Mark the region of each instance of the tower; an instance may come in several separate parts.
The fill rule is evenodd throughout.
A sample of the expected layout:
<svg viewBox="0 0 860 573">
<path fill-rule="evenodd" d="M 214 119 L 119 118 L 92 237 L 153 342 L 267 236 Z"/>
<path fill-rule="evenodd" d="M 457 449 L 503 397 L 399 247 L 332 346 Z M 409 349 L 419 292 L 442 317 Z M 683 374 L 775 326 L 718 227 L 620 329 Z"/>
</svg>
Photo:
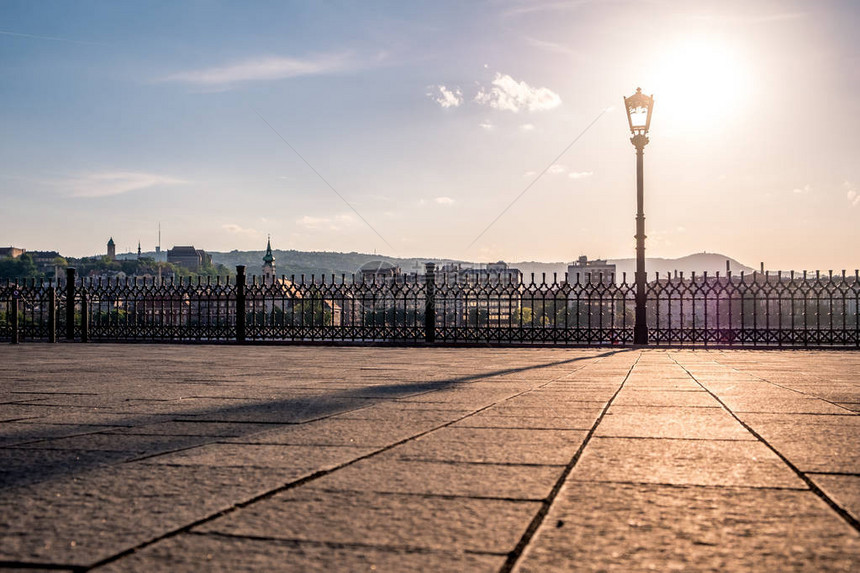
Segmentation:
<svg viewBox="0 0 860 573">
<path fill-rule="evenodd" d="M 271 284 L 275 281 L 275 259 L 272 252 L 270 237 L 269 235 L 267 243 L 267 247 L 265 255 L 263 257 L 262 274 L 263 272 L 264 283 Z"/>
<path fill-rule="evenodd" d="M 137 258 L 140 259 L 142 255 L 141 248 L 141 244 L 139 240 L 138 245 L 137 254 Z"/>
<path fill-rule="evenodd" d="M 114 241 L 111 236 L 107 244 L 107 255 L 109 259 L 113 261 L 116 260 L 116 249 Z"/>
</svg>

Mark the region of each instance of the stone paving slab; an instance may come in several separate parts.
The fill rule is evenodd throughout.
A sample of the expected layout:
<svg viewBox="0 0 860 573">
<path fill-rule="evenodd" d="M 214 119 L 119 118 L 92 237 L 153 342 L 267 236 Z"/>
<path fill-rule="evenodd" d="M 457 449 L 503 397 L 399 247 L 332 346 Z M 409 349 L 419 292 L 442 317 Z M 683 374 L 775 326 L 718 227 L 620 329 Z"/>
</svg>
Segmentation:
<svg viewBox="0 0 860 573">
<path fill-rule="evenodd" d="M 36 441 L 95 433 L 113 428 L 110 426 L 93 426 L 87 427 L 61 424 L 39 423 L 4 422 L 0 429 L 0 447 L 6 447 Z"/>
<path fill-rule="evenodd" d="M 659 485 L 603 484 L 570 482 L 560 495 L 516 570 L 523 572 L 568 571 L 800 571 L 851 571 L 860 560 L 860 537 L 810 491 L 789 490 L 663 486 Z"/>
<path fill-rule="evenodd" d="M 644 409 L 631 406 L 614 405 L 603 419 L 595 435 L 599 437 L 656 438 L 727 440 L 757 440 L 754 436 L 744 428 L 727 412 L 720 408 L 673 407 L 648 408 Z"/>
<path fill-rule="evenodd" d="M 62 449 L 58 450 L 40 449 L 29 449 L 23 448 L 0 448 L 0 486 L 4 489 L 19 485 L 43 482 L 55 478 L 60 478 L 85 472 L 101 467 L 131 461 L 141 456 L 140 452 L 112 451 L 95 451 Z"/>
<path fill-rule="evenodd" d="M 550 429 L 587 430 L 591 428 L 601 412 L 600 409 L 586 410 L 588 409 L 576 410 L 577 415 L 571 415 L 573 411 L 569 412 L 564 416 L 553 416 L 549 415 L 541 417 L 529 416 L 497 415 L 490 409 L 454 423 L 455 427 L 467 427 L 497 429 L 509 428 L 530 429 Z"/>
<path fill-rule="evenodd" d="M 617 406 L 631 406 L 639 408 L 660 407 L 687 408 L 720 408 L 720 404 L 705 391 L 664 391 L 658 390 L 646 392 L 636 392 L 628 390 L 613 403 Z"/>
<path fill-rule="evenodd" d="M 361 571 L 393 571 L 405 573 L 423 573 L 430 571 L 445 573 L 461 573 L 465 571 L 480 573 L 494 573 L 506 562 L 504 556 L 456 552 L 389 550 L 366 545 L 352 546 L 285 541 L 273 539 L 236 538 L 213 535 L 184 534 L 151 546 L 120 560 L 93 570 L 99 572 L 164 571 L 197 573 L 201 571 L 225 573 L 270 571 L 274 570 L 304 572 Z"/>
<path fill-rule="evenodd" d="M 851 514 L 860 522 L 860 475 L 817 474 L 811 473 L 807 476 L 841 507 Z"/>
<path fill-rule="evenodd" d="M 285 492 L 197 527 L 193 531 L 255 537 L 269 537 L 278 539 L 399 548 L 487 552 L 505 554 L 514 549 L 529 522 L 541 507 L 540 502 L 446 497 L 329 490 L 307 487 Z"/>
<path fill-rule="evenodd" d="M 146 424 L 131 427 L 113 428 L 101 431 L 103 434 L 165 436 L 194 436 L 217 437 L 242 437 L 272 429 L 270 424 L 241 423 L 231 422 L 201 422 L 189 420 L 181 420 Z"/>
<path fill-rule="evenodd" d="M 744 414 L 739 417 L 801 470 L 807 472 L 836 472 L 860 474 L 860 416 L 829 416 L 830 420 L 826 420 L 827 416 L 800 416 L 788 414 L 772 415 Z"/>
<path fill-rule="evenodd" d="M 386 446 L 430 430 L 442 424 L 436 420 L 400 420 L 399 421 L 333 418 L 258 432 L 249 436 L 227 439 L 231 441 L 246 443 L 298 445 L 337 446 Z"/>
<path fill-rule="evenodd" d="M 0 461 L 0 569 L 100 571 L 464 571 L 675 570 L 850 571 L 860 569 L 860 415 L 851 407 L 860 393 L 860 353 L 649 349 L 541 349 L 59 344 L 0 346 Z"/>
<path fill-rule="evenodd" d="M 219 468 L 256 468 L 305 469 L 312 472 L 331 468 L 359 458 L 374 452 L 374 448 L 363 448 L 347 446 L 299 446 L 217 443 L 148 458 L 144 463 L 164 465 L 197 466 L 207 466 Z"/>
<path fill-rule="evenodd" d="M 112 434 L 91 433 L 83 435 L 45 439 L 11 447 L 18 448 L 58 450 L 97 451 L 111 451 L 149 453 L 187 448 L 205 443 L 205 436 L 195 436 Z"/>
<path fill-rule="evenodd" d="M 119 547 L 131 547 L 220 511 L 310 473 L 297 467 L 276 472 L 251 468 L 176 467 L 139 464 L 124 464 L 115 467 L 95 469 L 68 480 L 56 479 L 39 484 L 7 489 L 0 500 L 0 513 L 5 519 L 0 525 L 0 560 L 76 565 L 83 566 L 114 555 Z"/>
<path fill-rule="evenodd" d="M 550 465 L 563 466 L 567 464 L 585 440 L 587 431 L 565 432 L 564 438 L 551 445 L 526 441 L 504 441 L 488 439 L 492 432 L 485 433 L 483 438 L 479 435 L 473 434 L 470 440 L 464 437 L 460 442 L 454 441 L 459 432 L 449 434 L 449 439 L 432 434 L 398 446 L 390 451 L 402 460 L 415 461 L 459 462 L 534 465 Z"/>
<path fill-rule="evenodd" d="M 561 473 L 561 467 L 482 463 L 458 463 L 403 461 L 393 457 L 393 452 L 379 460 L 365 460 L 321 478 L 315 483 L 321 488 L 388 493 L 404 493 L 527 500 L 541 500 L 547 496 Z"/>
<path fill-rule="evenodd" d="M 591 442 L 571 475 L 572 480 L 585 481 L 637 482 L 682 485 L 706 485 L 784 488 L 806 488 L 804 482 L 769 449 L 761 442 L 673 439 L 594 438 Z"/>
</svg>

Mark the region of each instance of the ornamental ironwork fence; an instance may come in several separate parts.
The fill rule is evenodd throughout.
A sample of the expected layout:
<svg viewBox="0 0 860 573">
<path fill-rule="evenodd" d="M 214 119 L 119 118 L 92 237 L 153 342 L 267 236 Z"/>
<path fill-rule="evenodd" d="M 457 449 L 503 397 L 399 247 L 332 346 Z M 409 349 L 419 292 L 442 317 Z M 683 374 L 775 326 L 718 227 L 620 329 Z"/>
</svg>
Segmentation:
<svg viewBox="0 0 860 573">
<path fill-rule="evenodd" d="M 429 263 L 424 274 L 363 281 L 354 277 L 247 277 L 241 265 L 235 278 L 77 278 L 70 268 L 65 281 L 49 282 L 30 280 L 0 282 L 0 341 L 48 341 L 237 342 L 306 342 L 420 344 L 555 345 L 632 345 L 635 310 L 635 284 L 623 277 L 584 275 L 518 280 L 511 274 L 473 274 L 464 279 L 436 273 Z M 690 345 L 860 348 L 860 276 L 853 274 L 775 273 L 656 276 L 648 282 L 646 302 L 649 342 L 655 345 Z"/>
</svg>

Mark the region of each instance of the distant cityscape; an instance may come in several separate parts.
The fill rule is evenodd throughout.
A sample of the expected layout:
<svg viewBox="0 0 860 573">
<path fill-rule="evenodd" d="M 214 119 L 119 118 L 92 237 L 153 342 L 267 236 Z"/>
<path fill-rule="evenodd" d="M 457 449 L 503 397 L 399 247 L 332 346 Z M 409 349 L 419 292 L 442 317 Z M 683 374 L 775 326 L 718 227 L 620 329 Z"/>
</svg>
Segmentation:
<svg viewBox="0 0 860 573">
<path fill-rule="evenodd" d="M 158 245 L 153 254 L 144 254 L 139 243 L 137 253 L 117 254 L 115 241 L 111 236 L 106 243 L 106 254 L 80 258 L 64 257 L 59 251 L 32 251 L 19 247 L 0 247 L 0 278 L 14 279 L 21 278 L 35 278 L 57 282 L 65 273 L 65 269 L 70 266 L 76 267 L 80 276 L 97 278 L 156 277 L 166 278 L 199 274 L 209 275 L 230 274 L 230 269 L 221 265 L 213 264 L 211 255 L 193 246 L 176 246 L 164 252 Z"/>
<path fill-rule="evenodd" d="M 80 297 L 80 330 L 99 339 L 177 336 L 228 338 L 368 339 L 436 337 L 435 316 L 441 337 L 536 341 L 559 336 L 570 342 L 597 341 L 615 344 L 630 333 L 636 299 L 632 273 L 618 276 L 618 263 L 604 259 L 590 259 L 584 255 L 565 265 L 563 272 L 525 272 L 520 266 L 544 264 L 496 262 L 477 264 L 447 260 L 398 259 L 358 253 L 310 253 L 279 251 L 297 258 L 339 258 L 340 273 L 284 273 L 269 239 L 263 252 L 229 252 L 217 263 L 213 254 L 189 244 L 151 252 L 117 254 L 115 240 L 109 237 L 104 255 L 67 260 L 56 251 L 31 251 L 18 247 L 0 248 L 0 331 L 16 331 L 23 323 L 26 332 L 56 332 L 58 328 L 44 325 L 56 319 L 58 290 L 69 300 Z M 722 272 L 652 272 L 647 278 L 647 316 L 657 337 L 664 340 L 732 342 L 736 339 L 781 343 L 785 341 L 850 342 L 849 326 L 857 323 L 857 274 L 783 274 L 732 269 L 732 260 L 713 253 L 686 257 L 693 262 L 723 263 Z M 803 335 L 789 334 L 801 324 Z M 64 314 L 66 325 L 76 322 Z"/>
<path fill-rule="evenodd" d="M 424 263 L 434 262 L 440 280 L 476 281 L 482 277 L 501 276 L 503 281 L 530 280 L 552 282 L 563 282 L 565 273 L 570 281 L 608 282 L 632 279 L 633 259 L 591 258 L 583 254 L 568 263 L 516 262 L 498 261 L 479 263 L 433 258 L 399 258 L 366 253 L 310 252 L 290 250 L 274 250 L 269 239 L 265 250 L 253 251 L 208 252 L 193 245 L 176 245 L 166 250 L 157 244 L 153 250 L 144 251 L 139 243 L 136 251 L 118 253 L 114 237 L 108 237 L 103 254 L 77 258 L 63 256 L 59 250 L 42 251 L 13 246 L 0 247 L 0 279 L 34 278 L 55 281 L 60 280 L 69 266 L 75 266 L 79 277 L 123 278 L 144 277 L 172 278 L 198 275 L 211 276 L 233 276 L 237 265 L 245 266 L 248 275 L 262 275 L 268 272 L 299 276 L 345 275 L 348 280 L 377 280 L 381 277 L 413 278 L 424 273 Z M 700 253 L 676 259 L 648 258 L 648 274 L 714 273 L 728 270 L 751 273 L 755 270 L 723 255 L 712 253 Z M 266 251 L 272 258 L 272 269 L 264 270 Z M 275 268 L 275 255 L 281 259 Z"/>
<path fill-rule="evenodd" d="M 165 251 L 158 245 L 153 253 L 144 253 L 139 242 L 137 252 L 117 253 L 115 240 L 111 236 L 106 243 L 106 254 L 76 259 L 63 257 L 58 251 L 31 251 L 18 247 L 0 247 L 0 260 L 26 262 L 32 262 L 32 269 L 43 279 L 58 280 L 63 276 L 66 267 L 83 263 L 85 272 L 79 275 L 94 278 L 126 278 L 159 276 L 164 277 L 175 277 L 178 269 L 192 274 L 215 268 L 212 255 L 192 245 L 175 246 Z M 523 272 L 502 260 L 489 263 L 476 265 L 460 262 L 446 262 L 436 267 L 436 276 L 443 281 L 474 283 L 497 281 L 503 283 L 520 283 L 523 278 Z M 354 271 L 358 280 L 371 283 L 397 282 L 424 275 L 418 270 L 404 272 L 400 265 L 384 260 L 374 259 L 363 264 Z M 567 274 L 573 281 L 610 283 L 616 273 L 616 266 L 604 259 L 589 260 L 587 256 L 583 255 L 568 265 Z M 260 259 L 259 274 L 265 277 L 272 277 L 277 275 L 276 262 L 269 238 L 264 255 Z M 219 265 L 226 275 L 233 274 L 233 270 L 223 265 Z M 249 274 L 256 274 L 257 269 L 249 268 Z M 6 276 L 11 279 L 20 277 Z"/>
</svg>

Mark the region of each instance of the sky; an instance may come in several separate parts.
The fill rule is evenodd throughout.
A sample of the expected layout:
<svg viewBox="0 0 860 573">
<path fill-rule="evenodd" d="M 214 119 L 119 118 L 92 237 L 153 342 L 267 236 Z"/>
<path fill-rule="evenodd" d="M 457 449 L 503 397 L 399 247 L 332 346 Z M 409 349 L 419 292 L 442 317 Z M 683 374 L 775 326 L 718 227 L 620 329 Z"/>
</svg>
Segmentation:
<svg viewBox="0 0 860 573">
<path fill-rule="evenodd" d="M 570 261 L 578 257 L 625 258 L 635 255 L 636 165 L 622 98 L 639 88 L 655 97 L 654 111 L 644 159 L 647 256 L 678 257 L 702 251 L 723 253 L 757 269 L 854 269 L 860 267 L 860 41 L 860 3 L 853 0 L 633 1 L 621 0 L 335 1 L 0 2 L 0 244 L 78 256 L 104 253 L 110 236 L 119 250 L 154 250 L 161 225 L 161 247 L 190 244 L 209 251 L 262 250 L 269 234 L 275 249 L 375 252 L 398 257 L 451 258 L 481 262 L 500 260 Z"/>
</svg>

